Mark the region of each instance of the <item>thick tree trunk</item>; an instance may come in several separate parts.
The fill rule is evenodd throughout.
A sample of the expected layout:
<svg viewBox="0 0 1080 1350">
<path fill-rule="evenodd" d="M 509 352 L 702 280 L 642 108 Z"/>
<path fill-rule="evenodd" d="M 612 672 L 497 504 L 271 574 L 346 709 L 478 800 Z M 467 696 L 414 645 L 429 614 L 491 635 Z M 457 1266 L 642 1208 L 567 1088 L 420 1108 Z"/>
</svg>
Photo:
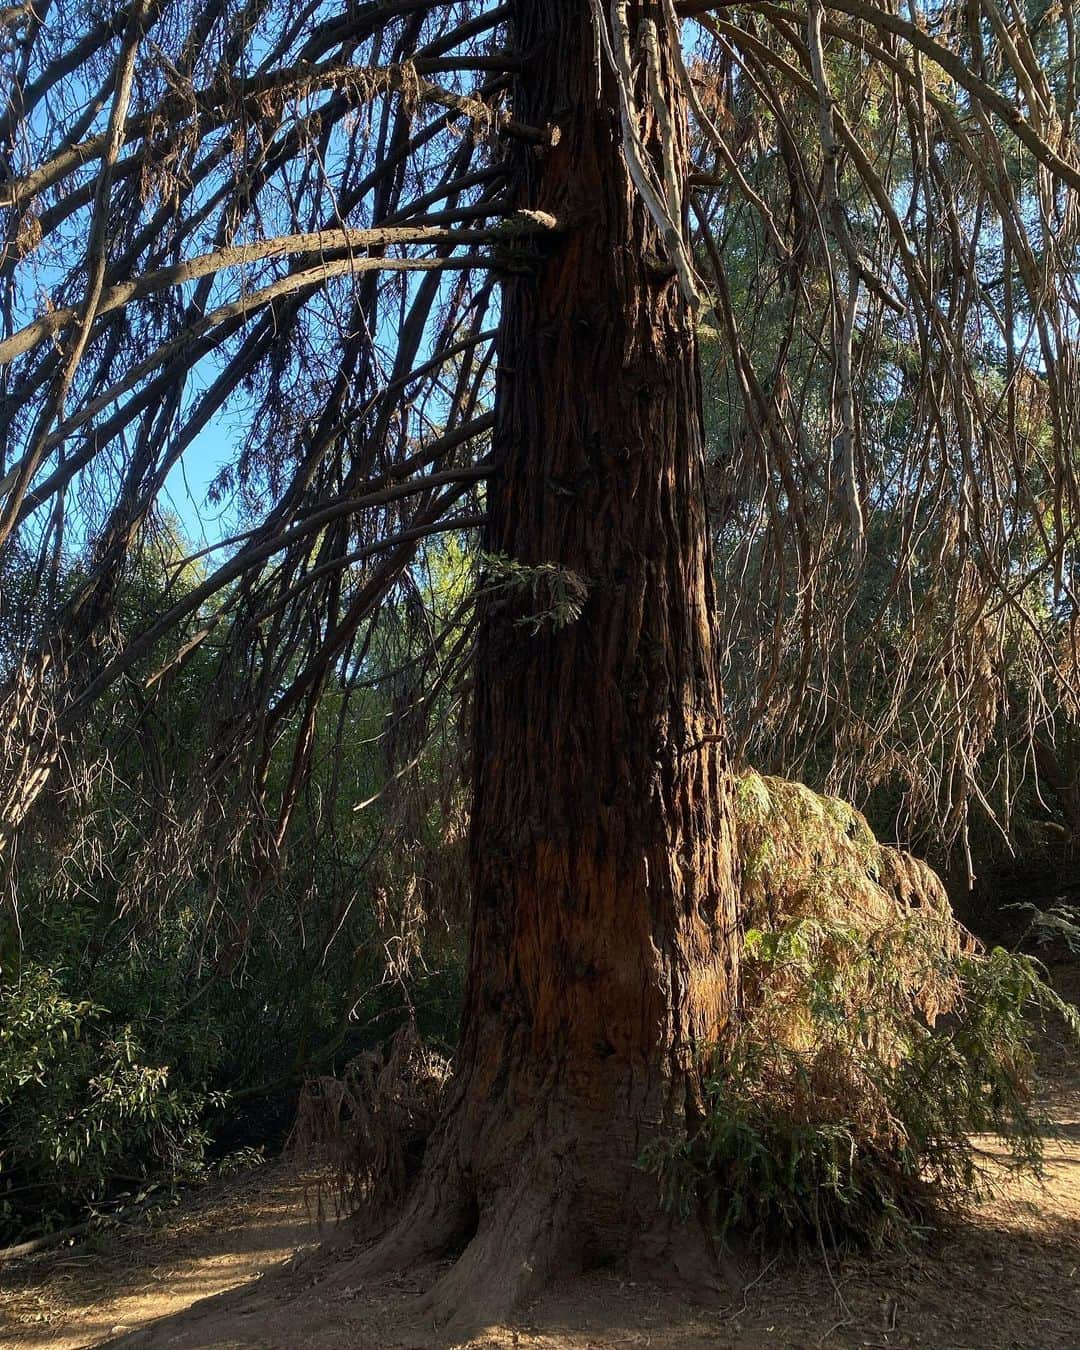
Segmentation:
<svg viewBox="0 0 1080 1350">
<path fill-rule="evenodd" d="M 606 69 L 599 89 L 588 0 L 519 0 L 516 45 L 527 57 L 515 110 L 520 120 L 562 129 L 554 149 L 522 152 L 517 185 L 521 205 L 553 213 L 566 227 L 534 271 L 504 285 L 495 448 L 501 469 L 490 491 L 487 549 L 527 568 L 552 563 L 584 582 L 588 597 L 577 621 L 534 620 L 546 587 L 493 586 L 483 615 L 476 680 L 473 860 L 474 910 L 463 1033 L 452 1105 L 430 1149 L 418 1200 L 397 1236 L 412 1253 L 457 1244 L 466 1248 L 437 1293 L 436 1314 L 471 1320 L 497 1316 L 556 1269 L 616 1257 L 664 1231 L 656 1180 L 637 1166 L 643 1146 L 658 1135 L 692 1130 L 701 1097 L 696 1050 L 723 1034 L 735 985 L 735 887 L 730 782 L 718 732 L 721 713 L 713 656 L 714 599 L 704 497 L 700 402 L 693 318 L 623 161 L 616 90 Z M 680 136 L 686 131 L 673 79 L 659 71 Z M 656 122 L 642 126 L 648 148 L 659 158 Z M 632 36 L 645 10 L 630 4 Z"/>
</svg>

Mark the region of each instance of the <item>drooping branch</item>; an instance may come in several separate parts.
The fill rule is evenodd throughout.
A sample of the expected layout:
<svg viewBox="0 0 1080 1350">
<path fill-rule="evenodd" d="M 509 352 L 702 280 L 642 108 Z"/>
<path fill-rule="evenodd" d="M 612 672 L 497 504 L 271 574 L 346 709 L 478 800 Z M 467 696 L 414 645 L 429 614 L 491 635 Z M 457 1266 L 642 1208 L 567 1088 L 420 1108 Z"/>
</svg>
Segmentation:
<svg viewBox="0 0 1080 1350">
<path fill-rule="evenodd" d="M 123 658 L 133 630 L 105 653 L 90 633 L 115 630 L 118 590 L 187 466 L 204 464 L 208 437 L 225 457 L 214 491 L 228 519 L 183 551 L 220 584 L 189 609 L 166 602 L 143 631 L 172 616 L 153 642 L 175 653 L 208 627 L 221 650 L 222 754 L 214 782 L 264 753 L 272 703 L 303 668 L 303 702 L 323 679 L 348 681 L 347 666 L 416 554 L 381 541 L 437 538 L 427 512 L 461 484 L 468 500 L 443 505 L 454 521 L 480 518 L 495 374 L 491 324 L 500 276 L 531 268 L 562 240 L 550 221 L 513 222 L 505 194 L 509 145 L 543 163 L 561 132 L 520 118 L 511 77 L 537 58 L 507 41 L 508 7 L 386 0 L 340 13 L 213 0 L 182 20 L 149 3 L 134 50 L 131 107 L 116 98 L 132 12 L 87 17 L 56 0 L 47 32 L 35 12 L 9 11 L 11 97 L 0 115 L 5 230 L 0 263 L 0 459 L 8 558 L 24 560 L 36 596 L 1 673 L 47 658 L 35 697 L 54 720 L 142 667 Z M 700 295 L 729 696 L 744 751 L 763 765 L 810 771 L 844 793 L 900 784 L 910 819 L 961 837 L 968 803 L 1002 814 L 1000 754 L 1019 764 L 1075 697 L 1078 366 L 1076 81 L 1070 74 L 1071 13 L 1028 21 L 985 0 L 952 24 L 918 6 L 902 15 L 875 0 L 665 4 L 630 38 L 621 4 L 594 7 L 600 77 L 614 80 L 624 156 L 663 242 L 653 267 Z M 679 181 L 672 94 L 691 110 L 694 170 Z M 95 222 L 108 233 L 103 272 L 86 254 Z M 371 568 L 380 572 L 374 608 L 352 606 Z M 107 174 L 106 125 L 123 136 Z M 674 51 L 670 88 L 656 52 Z M 77 567 L 77 605 L 61 583 Z"/>
</svg>

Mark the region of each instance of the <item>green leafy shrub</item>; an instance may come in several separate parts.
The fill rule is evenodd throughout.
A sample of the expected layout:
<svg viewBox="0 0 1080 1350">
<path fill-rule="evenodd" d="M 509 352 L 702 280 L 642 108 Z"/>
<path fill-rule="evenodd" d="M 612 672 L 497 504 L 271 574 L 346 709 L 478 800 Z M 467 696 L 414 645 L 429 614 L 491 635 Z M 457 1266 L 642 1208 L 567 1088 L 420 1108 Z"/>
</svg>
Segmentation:
<svg viewBox="0 0 1080 1350">
<path fill-rule="evenodd" d="M 811 1241 L 829 1246 L 876 1245 L 908 1238 L 940 1211 L 978 1193 L 988 1176 L 972 1136 L 991 1133 L 1005 1138 L 1015 1166 L 1039 1168 L 1040 1124 L 1031 1101 L 1030 1013 L 1057 1013 L 1080 1037 L 1080 1015 L 1049 989 L 1035 960 L 997 948 L 986 954 L 949 915 L 939 883 L 922 865 L 878 844 L 857 811 L 794 784 L 747 775 L 739 791 L 740 841 L 752 920 L 743 946 L 744 1015 L 707 1081 L 702 1125 L 690 1139 L 654 1142 L 641 1161 L 662 1178 L 669 1206 L 684 1215 L 703 1203 L 721 1236 L 737 1230 L 767 1244 Z"/>
<path fill-rule="evenodd" d="M 1080 958 L 1080 906 L 1069 904 L 1060 899 L 1043 909 L 1029 902 L 1011 904 L 1005 908 L 1019 913 L 1027 920 L 1017 945 L 1030 943 L 1040 947 L 1059 945 L 1073 958 Z"/>
<path fill-rule="evenodd" d="M 59 972 L 28 962 L 14 981 L 0 985 L 0 1210 L 6 1220 L 28 1212 L 31 1198 L 40 1223 L 71 1214 L 74 1207 L 92 1207 L 155 1176 L 173 1184 L 203 1172 L 208 1135 L 200 1123 L 211 1103 L 211 1094 L 171 1082 L 170 1067 L 148 1052 L 131 1025 L 117 1025 L 104 1007 L 86 1000 L 75 1001 L 66 992 Z"/>
<path fill-rule="evenodd" d="M 150 1185 L 167 1191 L 255 1162 L 254 1145 L 284 1141 L 303 1069 L 351 1054 L 401 1021 L 402 990 L 384 979 L 374 924 L 371 939 L 314 974 L 304 950 L 284 954 L 271 944 L 279 911 L 268 906 L 265 925 L 255 929 L 245 965 L 235 972 L 208 964 L 200 974 L 205 924 L 195 904 L 189 914 L 160 918 L 130 938 L 117 921 L 112 905 L 67 900 L 66 907 L 26 906 L 26 955 L 0 978 L 0 1245 L 96 1215 L 108 1216 Z M 443 1004 L 417 979 L 409 988 L 420 1021 L 438 1026 Z M 349 1018 L 357 990 L 365 997 L 361 1017 Z"/>
</svg>

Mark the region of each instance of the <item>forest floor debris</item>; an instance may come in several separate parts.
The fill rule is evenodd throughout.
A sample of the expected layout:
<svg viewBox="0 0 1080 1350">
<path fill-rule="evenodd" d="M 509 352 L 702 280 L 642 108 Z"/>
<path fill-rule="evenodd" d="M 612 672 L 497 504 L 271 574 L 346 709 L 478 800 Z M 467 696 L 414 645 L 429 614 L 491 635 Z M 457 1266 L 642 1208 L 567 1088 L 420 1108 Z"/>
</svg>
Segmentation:
<svg viewBox="0 0 1080 1350">
<path fill-rule="evenodd" d="M 825 1263 L 820 1257 L 746 1270 L 746 1292 L 727 1302 L 694 1304 L 678 1294 L 611 1272 L 599 1272 L 552 1287 L 510 1327 L 493 1328 L 470 1343 L 475 1350 L 589 1350 L 593 1347 L 648 1346 L 656 1350 L 716 1346 L 742 1350 L 920 1346 L 933 1350 L 1075 1350 L 1080 1322 L 1080 1055 L 1052 1032 L 1041 1044 L 1041 1088 L 1051 1125 L 1046 1147 L 1046 1183 L 1008 1178 L 995 1198 L 973 1208 L 964 1223 L 911 1252 Z M 298 1263 L 292 1257 L 317 1243 L 320 1228 L 307 1206 L 311 1189 L 281 1166 L 269 1166 L 198 1195 L 149 1230 L 49 1252 L 0 1270 L 0 1345 L 5 1350 L 75 1350 L 107 1344 L 135 1350 L 332 1350 L 424 1347 L 442 1344 L 437 1330 L 416 1318 L 415 1301 L 443 1267 L 417 1268 L 375 1281 L 350 1281 L 348 1250 L 339 1243 Z M 1074 1002 L 1080 994 L 1080 968 L 1058 971 L 1056 983 Z"/>
</svg>

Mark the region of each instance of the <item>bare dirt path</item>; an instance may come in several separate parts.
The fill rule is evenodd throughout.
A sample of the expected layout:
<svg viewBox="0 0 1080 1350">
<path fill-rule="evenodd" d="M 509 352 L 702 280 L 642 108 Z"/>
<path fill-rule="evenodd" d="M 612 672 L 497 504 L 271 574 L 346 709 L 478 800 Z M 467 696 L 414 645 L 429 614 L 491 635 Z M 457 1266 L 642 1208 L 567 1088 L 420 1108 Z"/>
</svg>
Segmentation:
<svg viewBox="0 0 1080 1350">
<path fill-rule="evenodd" d="M 0 1268 L 0 1350 L 80 1350 L 186 1309 L 200 1300 L 250 1282 L 318 1241 L 318 1228 L 305 1203 L 305 1186 L 287 1168 L 271 1166 L 208 1189 L 145 1232 L 106 1235 L 90 1244 L 56 1250 Z"/>
<path fill-rule="evenodd" d="M 615 1346 L 814 1350 L 818 1347 L 926 1347 L 930 1350 L 1080 1350 L 1080 1056 L 1051 1035 L 1043 1056 L 1043 1091 L 1052 1122 L 1044 1184 L 1011 1181 L 952 1231 L 911 1253 L 825 1264 L 821 1259 L 745 1270 L 746 1292 L 724 1303 L 702 1303 L 607 1271 L 554 1286 L 512 1326 L 492 1328 L 469 1343 L 477 1350 L 588 1350 Z M 70 1248 L 0 1270 L 0 1347 L 4 1350 L 69 1350 L 105 1344 L 132 1350 L 399 1350 L 447 1343 L 416 1311 L 419 1296 L 441 1271 L 436 1265 L 365 1283 L 350 1276 L 349 1247 L 338 1238 L 330 1251 L 307 1251 L 318 1239 L 318 1229 L 305 1207 L 303 1185 L 280 1168 L 267 1168 L 200 1197 L 150 1232 L 95 1250 Z M 1080 972 L 1070 972 L 1071 995 L 1080 994 Z"/>
</svg>

